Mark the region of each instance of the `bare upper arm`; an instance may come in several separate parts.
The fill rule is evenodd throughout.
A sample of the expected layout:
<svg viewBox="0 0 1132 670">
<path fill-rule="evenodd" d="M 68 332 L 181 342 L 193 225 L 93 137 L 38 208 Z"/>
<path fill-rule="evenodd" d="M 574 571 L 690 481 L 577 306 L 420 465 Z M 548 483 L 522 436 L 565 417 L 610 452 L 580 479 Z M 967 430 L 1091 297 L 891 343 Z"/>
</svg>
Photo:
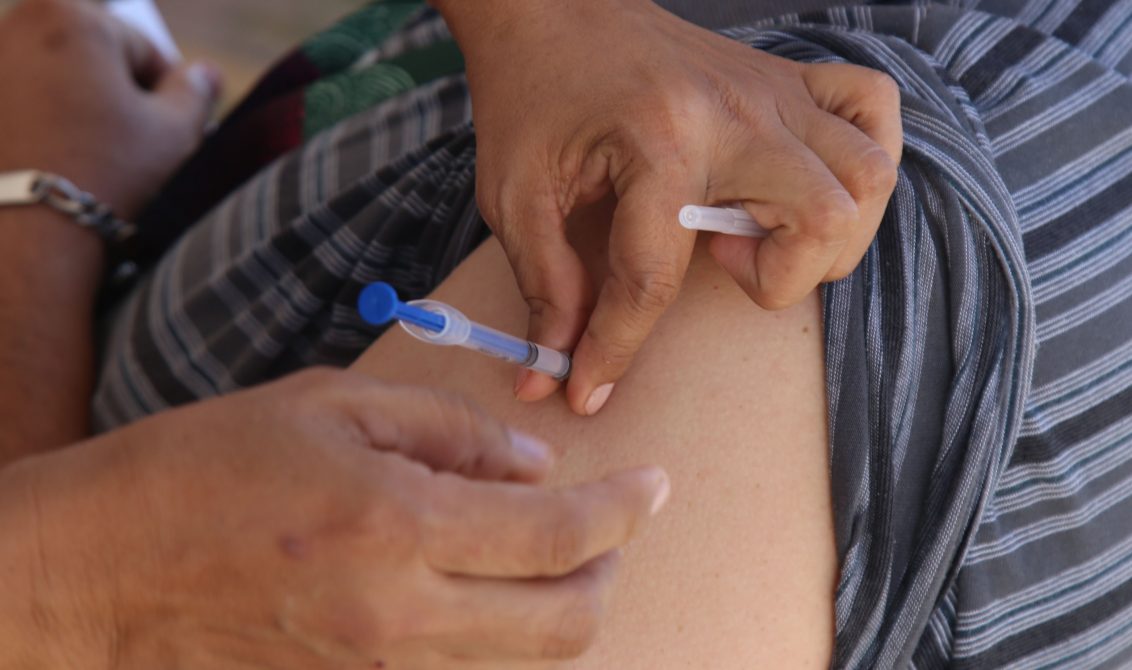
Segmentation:
<svg viewBox="0 0 1132 670">
<path fill-rule="evenodd" d="M 680 297 L 659 324 L 603 411 L 593 418 L 572 415 L 560 394 L 536 404 L 520 404 L 511 396 L 515 367 L 465 350 L 435 347 L 417 342 L 398 329 L 390 329 L 354 366 L 388 380 L 448 388 L 473 398 L 493 414 L 556 445 L 560 455 L 554 481 L 564 483 L 593 478 L 623 467 L 648 463 L 662 464 L 672 477 L 673 497 L 645 535 L 627 549 L 614 604 L 594 650 L 569 667 L 618 670 L 682 668 L 738 669 L 828 666 L 832 648 L 834 591 L 837 574 L 830 503 L 822 331 L 817 293 L 793 308 L 779 312 L 762 311 L 698 248 Z M 457 269 L 431 297 L 456 305 L 473 319 L 511 333 L 525 333 L 526 310 L 499 244 L 490 239 Z M 589 244 L 591 261 L 601 255 L 600 243 Z"/>
</svg>

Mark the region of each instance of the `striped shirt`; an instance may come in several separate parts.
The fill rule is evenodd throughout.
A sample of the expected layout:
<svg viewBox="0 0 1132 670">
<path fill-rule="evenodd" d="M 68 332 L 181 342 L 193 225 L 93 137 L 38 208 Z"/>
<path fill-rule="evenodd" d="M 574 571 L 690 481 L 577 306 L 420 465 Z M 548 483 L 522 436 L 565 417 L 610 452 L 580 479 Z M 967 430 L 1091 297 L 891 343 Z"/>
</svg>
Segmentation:
<svg viewBox="0 0 1132 670">
<path fill-rule="evenodd" d="M 884 70 L 900 83 L 906 142 L 897 188 L 874 244 L 855 273 L 823 290 L 835 529 L 842 572 L 836 595 L 835 667 L 1102 667 L 1132 665 L 1132 81 L 1132 0 L 967 0 L 950 4 L 892 5 L 835 9 L 732 26 L 724 34 L 758 48 L 801 61 L 848 61 Z M 409 299 L 426 295 L 488 234 L 473 205 L 475 147 L 464 80 L 447 76 L 336 125 L 252 179 L 200 222 L 108 319 L 95 411 L 98 427 L 105 430 L 173 405 L 251 385 L 312 364 L 347 364 L 377 336 L 352 309 L 360 287 L 373 280 L 390 281 Z M 442 24 L 431 15 L 413 29 L 446 40 Z"/>
</svg>

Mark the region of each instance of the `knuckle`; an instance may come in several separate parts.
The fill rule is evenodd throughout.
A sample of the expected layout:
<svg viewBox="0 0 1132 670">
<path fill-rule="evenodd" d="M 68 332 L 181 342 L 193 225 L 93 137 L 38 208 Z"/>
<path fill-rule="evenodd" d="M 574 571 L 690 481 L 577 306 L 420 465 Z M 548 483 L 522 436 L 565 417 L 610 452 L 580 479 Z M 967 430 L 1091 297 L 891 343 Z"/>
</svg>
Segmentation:
<svg viewBox="0 0 1132 670">
<path fill-rule="evenodd" d="M 856 218 L 858 212 L 855 201 L 845 191 L 835 191 L 823 196 L 814 197 L 801 213 L 806 236 L 823 245 L 843 243 L 849 232 L 849 226 Z"/>
<path fill-rule="evenodd" d="M 722 104 L 692 86 L 658 86 L 658 99 L 638 104 L 633 124 L 624 124 L 605 141 L 616 150 L 621 168 L 618 172 L 625 176 L 650 173 L 684 179 L 702 154 L 707 132 L 703 119 L 721 114 L 716 109 Z M 731 118 L 727 110 L 722 113 L 725 118 Z"/>
<path fill-rule="evenodd" d="M 545 659 L 562 660 L 578 657 L 590 647 L 597 636 L 602 612 L 600 596 L 590 588 L 581 590 L 571 595 L 566 605 L 556 618 L 554 624 L 546 635 L 542 644 L 541 654 Z"/>
<path fill-rule="evenodd" d="M 867 198 L 890 194 L 895 186 L 897 177 L 897 167 L 895 163 L 883 148 L 878 145 L 862 154 L 854 164 L 852 171 L 847 175 L 846 186 L 851 192 Z"/>
<path fill-rule="evenodd" d="M 579 296 L 568 296 L 556 302 L 544 295 L 536 295 L 532 292 L 527 294 L 524 298 L 528 306 L 530 320 L 534 322 L 555 323 L 585 322 L 593 310 L 594 298 L 590 293 L 584 292 Z"/>
<path fill-rule="evenodd" d="M 869 95 L 869 99 L 874 100 L 880 108 L 894 110 L 899 107 L 900 99 L 900 89 L 895 79 L 883 72 L 876 70 L 865 68 L 863 74 L 862 87 Z"/>
<path fill-rule="evenodd" d="M 586 519 L 575 507 L 566 507 L 558 515 L 554 522 L 549 525 L 548 541 L 540 543 L 546 553 L 544 562 L 548 571 L 554 575 L 568 574 L 578 567 L 585 559 L 586 531 Z"/>
<path fill-rule="evenodd" d="M 636 257 L 625 264 L 629 268 L 620 279 L 630 306 L 637 314 L 649 314 L 661 311 L 674 301 L 679 293 L 680 283 L 680 273 L 675 266 L 667 262 L 652 260 L 642 260 Z"/>
<path fill-rule="evenodd" d="M 376 546 L 382 546 L 386 556 L 399 561 L 414 558 L 427 538 L 425 524 L 420 515 L 412 512 L 410 507 L 395 502 L 396 496 L 374 494 L 366 497 L 359 505 L 359 511 L 356 524 L 359 535 Z"/>
<path fill-rule="evenodd" d="M 534 295 L 528 295 L 524 297 L 528 307 L 530 319 L 543 319 L 557 316 L 559 311 L 556 305 L 548 298 Z"/>
<path fill-rule="evenodd" d="M 647 95 L 647 103 L 642 99 L 635 125 L 627 125 L 622 128 L 625 137 L 633 141 L 647 140 L 668 142 L 674 145 L 678 144 L 678 140 L 689 131 L 691 112 L 702 105 L 703 94 L 695 87 L 684 80 L 667 82 L 666 86 L 657 82 L 656 88 L 649 89 Z"/>
<path fill-rule="evenodd" d="M 652 152 L 641 152 L 648 158 L 653 159 L 648 162 L 650 167 L 658 171 L 671 170 L 667 165 L 686 165 L 691 153 L 690 148 L 696 146 L 696 140 L 700 133 L 698 125 L 693 122 L 693 112 L 684 105 L 678 107 L 674 105 L 660 113 L 655 114 L 644 128 L 648 135 L 638 134 L 636 138 L 645 149 L 652 149 Z M 664 163 L 667 158 L 672 163 Z"/>
</svg>

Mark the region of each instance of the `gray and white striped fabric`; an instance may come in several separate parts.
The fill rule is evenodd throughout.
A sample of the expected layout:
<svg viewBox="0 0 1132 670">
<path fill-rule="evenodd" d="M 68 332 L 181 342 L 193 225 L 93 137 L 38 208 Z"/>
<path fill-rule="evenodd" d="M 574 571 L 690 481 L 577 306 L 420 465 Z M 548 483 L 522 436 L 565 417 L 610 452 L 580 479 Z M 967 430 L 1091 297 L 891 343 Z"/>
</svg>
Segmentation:
<svg viewBox="0 0 1132 670">
<path fill-rule="evenodd" d="M 1132 0 L 989 0 L 956 3 L 838 9 L 729 28 L 726 35 L 792 59 L 861 63 L 890 73 L 902 87 L 906 143 L 899 184 L 877 239 L 856 273 L 824 290 L 827 370 L 835 524 L 842 573 L 836 596 L 835 667 L 1111 667 L 1132 665 L 1132 81 Z M 358 320 L 352 305 L 363 284 L 390 280 L 409 298 L 426 294 L 488 233 L 473 208 L 474 142 L 464 81 L 456 77 L 432 84 L 350 120 L 259 175 L 200 223 L 119 308 L 109 323 L 94 410 L 99 429 L 108 429 L 161 409 L 267 380 L 306 365 L 348 363 L 378 334 Z"/>
</svg>

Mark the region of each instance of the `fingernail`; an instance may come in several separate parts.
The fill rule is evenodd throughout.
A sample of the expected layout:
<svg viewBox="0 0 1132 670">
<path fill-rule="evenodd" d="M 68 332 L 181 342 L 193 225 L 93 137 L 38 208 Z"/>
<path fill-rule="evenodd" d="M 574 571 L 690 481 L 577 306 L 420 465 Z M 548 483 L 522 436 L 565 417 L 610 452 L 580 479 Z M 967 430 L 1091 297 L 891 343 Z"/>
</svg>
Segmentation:
<svg viewBox="0 0 1132 670">
<path fill-rule="evenodd" d="M 610 396 L 614 386 L 614 383 L 607 383 L 596 388 L 590 395 L 585 404 L 584 409 L 587 415 L 591 416 L 599 412 L 606 403 Z"/>
<path fill-rule="evenodd" d="M 540 464 L 548 463 L 552 458 L 551 448 L 547 443 L 531 435 L 509 427 L 508 431 L 512 448 L 528 460 Z"/>
<path fill-rule="evenodd" d="M 524 385 L 529 378 L 531 374 L 530 370 L 523 368 L 518 371 L 514 384 L 513 393 L 517 396 Z"/>
<path fill-rule="evenodd" d="M 670 497 L 671 491 L 671 486 L 669 476 L 662 470 L 659 471 L 660 480 L 659 487 L 654 496 L 650 509 L 650 515 L 656 515 L 662 509 Z"/>
</svg>

